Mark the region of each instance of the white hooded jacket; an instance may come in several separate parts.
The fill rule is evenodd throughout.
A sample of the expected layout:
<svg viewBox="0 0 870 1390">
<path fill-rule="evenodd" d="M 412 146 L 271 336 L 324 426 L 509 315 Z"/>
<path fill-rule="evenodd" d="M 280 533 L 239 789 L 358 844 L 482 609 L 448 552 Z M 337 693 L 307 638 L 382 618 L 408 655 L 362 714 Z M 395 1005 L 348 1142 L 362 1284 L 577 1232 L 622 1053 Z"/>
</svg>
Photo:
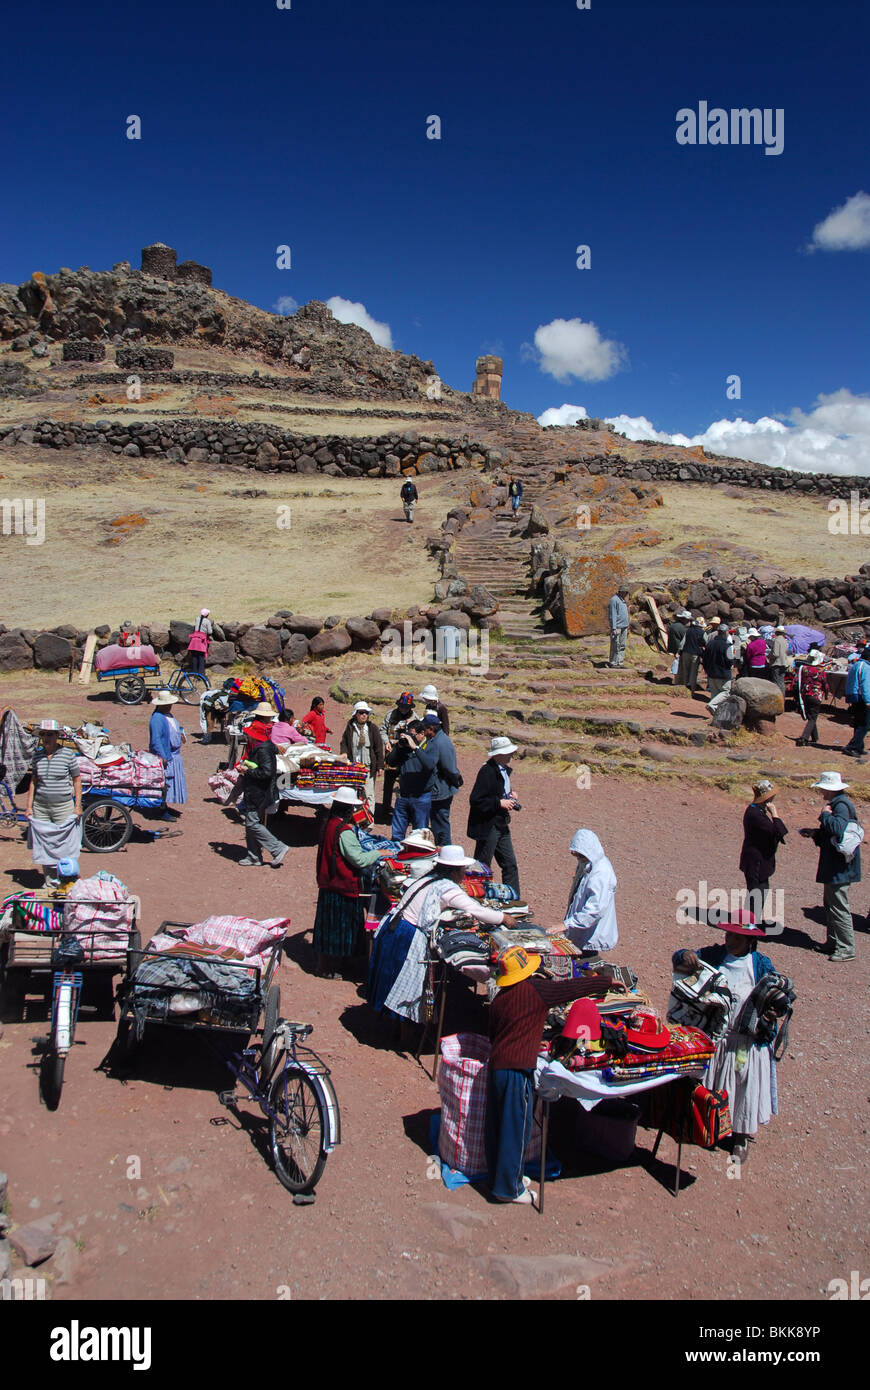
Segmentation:
<svg viewBox="0 0 870 1390">
<path fill-rule="evenodd" d="M 618 936 L 614 897 L 617 881 L 612 865 L 605 855 L 598 837 L 590 830 L 581 828 L 574 834 L 569 850 L 583 855 L 589 862 L 589 869 L 580 875 L 580 865 L 572 887 L 572 894 L 564 923 L 566 934 L 573 943 L 584 949 L 609 950 L 617 944 Z"/>
</svg>

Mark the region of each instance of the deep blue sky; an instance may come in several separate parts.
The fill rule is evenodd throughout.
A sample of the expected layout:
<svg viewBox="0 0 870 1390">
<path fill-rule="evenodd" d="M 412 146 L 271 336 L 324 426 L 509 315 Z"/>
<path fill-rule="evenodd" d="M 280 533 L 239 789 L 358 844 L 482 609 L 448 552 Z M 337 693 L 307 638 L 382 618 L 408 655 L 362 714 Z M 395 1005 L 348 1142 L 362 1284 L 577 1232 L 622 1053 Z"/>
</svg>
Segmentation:
<svg viewBox="0 0 870 1390">
<path fill-rule="evenodd" d="M 11 5 L 4 18 L 1 280 L 16 282 L 60 266 L 106 268 L 160 239 L 212 267 L 217 286 L 269 309 L 279 297 L 356 299 L 391 326 L 395 346 L 431 358 L 447 382 L 469 389 L 476 355 L 494 349 L 505 358 L 504 396 L 514 407 L 535 411 L 570 400 L 598 414 L 648 415 L 658 427 L 694 433 L 720 416 L 773 414 L 811 405 L 819 392 L 867 392 L 868 251 L 804 253 L 814 225 L 870 182 L 868 160 L 867 10 L 856 4 L 642 4 L 594 0 L 588 12 L 566 0 L 511 5 L 488 0 L 431 4 L 297 0 L 284 12 L 271 0 L 56 4 Z M 628 367 L 602 383 L 554 381 L 521 354 L 540 324 L 579 316 L 627 349 Z M 712 105 L 785 108 L 785 152 L 767 157 L 761 147 L 677 146 L 675 111 L 704 99 Z M 144 121 L 141 143 L 125 139 L 125 119 L 134 112 Z M 742 377 L 742 401 L 725 400 L 725 376 Z M 278 243 L 292 245 L 292 270 L 274 267 Z M 592 270 L 575 269 L 577 243 L 592 247 Z M 425 139 L 426 116 L 442 118 L 442 140 Z"/>
</svg>

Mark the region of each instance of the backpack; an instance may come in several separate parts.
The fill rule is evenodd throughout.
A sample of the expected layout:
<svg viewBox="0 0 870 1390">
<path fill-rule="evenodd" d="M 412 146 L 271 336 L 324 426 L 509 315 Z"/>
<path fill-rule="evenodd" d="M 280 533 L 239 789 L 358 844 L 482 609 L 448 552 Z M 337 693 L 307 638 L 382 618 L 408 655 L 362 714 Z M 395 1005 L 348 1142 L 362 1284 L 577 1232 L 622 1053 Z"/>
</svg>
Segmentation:
<svg viewBox="0 0 870 1390">
<path fill-rule="evenodd" d="M 849 862 L 853 859 L 864 838 L 864 829 L 857 820 L 849 819 L 839 840 L 835 839 L 832 840 L 833 847 Z"/>
</svg>

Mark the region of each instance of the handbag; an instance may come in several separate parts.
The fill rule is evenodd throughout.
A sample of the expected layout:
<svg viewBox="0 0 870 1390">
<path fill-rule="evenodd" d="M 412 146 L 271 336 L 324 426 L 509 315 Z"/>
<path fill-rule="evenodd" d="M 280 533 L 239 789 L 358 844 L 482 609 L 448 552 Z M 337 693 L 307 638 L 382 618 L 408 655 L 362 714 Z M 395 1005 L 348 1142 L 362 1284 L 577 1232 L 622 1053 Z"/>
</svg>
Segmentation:
<svg viewBox="0 0 870 1390">
<path fill-rule="evenodd" d="M 648 1127 L 661 1129 L 677 1142 L 712 1149 L 733 1132 L 727 1092 L 715 1091 L 690 1078 L 683 1078 L 650 1091 L 647 1096 L 645 1122 Z"/>
<path fill-rule="evenodd" d="M 855 820 L 849 820 L 840 839 L 833 841 L 834 848 L 849 861 L 853 859 L 864 838 L 864 828 Z"/>
</svg>

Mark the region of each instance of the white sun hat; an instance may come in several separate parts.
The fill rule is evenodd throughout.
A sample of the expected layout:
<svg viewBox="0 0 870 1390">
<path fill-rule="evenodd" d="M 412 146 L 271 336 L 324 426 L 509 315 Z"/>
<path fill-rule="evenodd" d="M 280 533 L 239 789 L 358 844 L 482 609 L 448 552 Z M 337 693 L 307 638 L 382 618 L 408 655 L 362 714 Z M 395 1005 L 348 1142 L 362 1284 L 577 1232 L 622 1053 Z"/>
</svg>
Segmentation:
<svg viewBox="0 0 870 1390">
<path fill-rule="evenodd" d="M 462 846 L 449 844 L 442 847 L 434 862 L 447 867 L 470 867 L 476 862 L 473 857 L 467 856 Z"/>
<path fill-rule="evenodd" d="M 818 782 L 812 784 L 812 787 L 826 791 L 841 791 L 847 789 L 849 785 L 843 781 L 839 771 L 824 771 L 821 776 Z"/>
<path fill-rule="evenodd" d="M 170 706 L 178 702 L 178 697 L 173 691 L 167 688 L 155 690 L 152 694 L 151 703 L 155 706 Z"/>
<path fill-rule="evenodd" d="M 373 711 L 371 706 L 364 701 L 358 701 L 353 707 L 352 713 L 363 712 L 373 713 Z"/>
<path fill-rule="evenodd" d="M 436 688 L 433 684 L 427 684 L 420 693 L 418 698 L 425 700 L 437 701 L 438 697 L 438 692 Z"/>
<path fill-rule="evenodd" d="M 493 736 L 490 745 L 488 752 L 488 757 L 506 754 L 510 754 L 518 751 L 518 746 L 511 742 L 507 737 L 501 736 Z"/>
<path fill-rule="evenodd" d="M 401 842 L 403 846 L 428 850 L 435 853 L 437 849 L 432 831 L 426 828 L 419 828 L 406 833 Z"/>
<path fill-rule="evenodd" d="M 353 806 L 358 806 L 364 804 L 358 796 L 354 788 L 349 786 L 342 786 L 333 795 L 332 800 L 332 804 L 338 803 Z"/>
</svg>

